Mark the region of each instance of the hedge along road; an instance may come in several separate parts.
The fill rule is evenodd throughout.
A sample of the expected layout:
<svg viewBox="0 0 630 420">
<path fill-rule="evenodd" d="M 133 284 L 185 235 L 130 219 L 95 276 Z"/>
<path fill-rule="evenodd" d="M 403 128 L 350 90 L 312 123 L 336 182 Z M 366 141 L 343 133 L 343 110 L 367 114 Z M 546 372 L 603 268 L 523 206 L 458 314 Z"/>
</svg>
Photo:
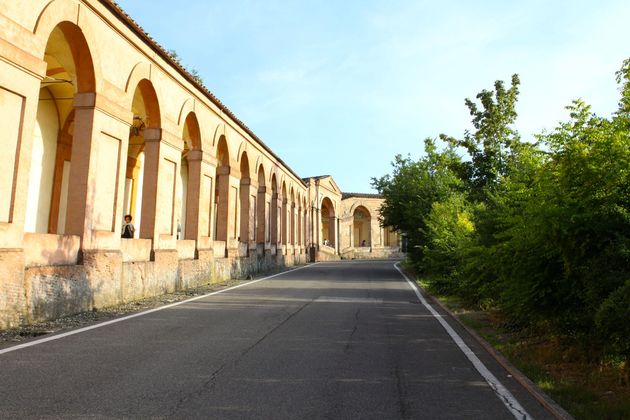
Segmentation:
<svg viewBox="0 0 630 420">
<path fill-rule="evenodd" d="M 68 333 L 37 340 L 0 351 L 0 418 L 78 417 L 145 418 L 375 418 L 379 419 L 414 418 L 553 418 L 460 327 L 427 303 L 390 261 L 318 263 L 191 300 Z"/>
</svg>

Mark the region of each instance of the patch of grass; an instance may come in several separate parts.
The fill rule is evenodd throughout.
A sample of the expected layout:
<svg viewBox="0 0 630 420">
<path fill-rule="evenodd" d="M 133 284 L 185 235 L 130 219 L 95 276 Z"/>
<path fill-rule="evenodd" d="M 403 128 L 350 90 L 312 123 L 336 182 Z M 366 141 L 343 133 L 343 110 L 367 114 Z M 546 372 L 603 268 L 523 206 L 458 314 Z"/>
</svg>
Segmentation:
<svg viewBox="0 0 630 420">
<path fill-rule="evenodd" d="M 535 331 L 522 331 L 509 328 L 506 318 L 499 312 L 488 309 L 484 310 L 466 305 L 464 301 L 454 296 L 441 296 L 431 289 L 426 282 L 420 281 L 420 285 L 450 309 L 466 326 L 475 331 L 499 351 L 514 365 L 540 388 L 577 419 L 630 419 L 630 385 L 627 378 L 628 366 L 622 361 L 609 361 L 591 362 L 583 351 L 562 337 L 555 336 L 543 330 Z"/>
</svg>

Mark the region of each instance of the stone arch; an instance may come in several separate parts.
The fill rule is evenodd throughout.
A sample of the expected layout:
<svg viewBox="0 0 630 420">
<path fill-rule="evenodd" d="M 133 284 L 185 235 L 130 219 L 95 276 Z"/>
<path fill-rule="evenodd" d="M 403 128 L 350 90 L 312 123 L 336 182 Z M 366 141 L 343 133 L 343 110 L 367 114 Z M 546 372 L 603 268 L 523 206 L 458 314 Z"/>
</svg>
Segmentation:
<svg viewBox="0 0 630 420">
<path fill-rule="evenodd" d="M 182 128 L 183 132 L 184 148 L 188 147 L 190 151 L 191 150 L 196 150 L 198 151 L 202 150 L 201 131 L 199 123 L 195 112 L 192 111 L 187 114 Z M 189 139 L 190 144 L 186 144 Z"/>
<path fill-rule="evenodd" d="M 240 159 L 247 150 L 247 145 L 248 145 L 246 141 L 242 141 L 239 146 L 237 154 L 237 162 L 240 162 Z"/>
<path fill-rule="evenodd" d="M 271 183 L 273 178 L 275 178 L 277 184 L 278 184 L 278 180 L 280 176 L 278 172 L 278 170 L 277 166 L 273 165 L 271 165 L 269 172 L 269 182 Z"/>
<path fill-rule="evenodd" d="M 227 139 L 222 134 L 217 141 L 216 152 L 217 162 L 215 188 L 215 240 L 227 242 L 229 225 L 229 195 L 230 155 Z"/>
<path fill-rule="evenodd" d="M 141 118 L 145 128 L 161 128 L 161 113 L 157 94 L 153 84 L 148 78 L 143 78 L 136 84 L 131 101 L 132 112 L 134 112 L 134 118 L 139 117 Z M 142 104 L 138 103 L 138 92 L 141 96 Z M 139 112 L 144 111 L 145 115 L 137 115 L 135 111 Z"/>
<path fill-rule="evenodd" d="M 371 221 L 372 217 L 368 209 L 363 205 L 357 205 L 352 213 L 353 223 L 353 227 L 352 234 L 353 238 L 352 245 L 354 247 L 368 247 L 372 245 L 371 232 Z"/>
<path fill-rule="evenodd" d="M 252 208 L 250 201 L 250 188 L 251 182 L 249 161 L 248 156 L 246 151 L 243 151 L 239 157 L 240 165 L 240 186 L 239 190 L 240 212 L 240 242 L 249 242 L 253 240 L 252 236 L 254 229 L 253 225 L 254 221 L 253 214 L 251 214 Z"/>
<path fill-rule="evenodd" d="M 216 149 L 219 140 L 223 137 L 227 140 L 229 137 L 227 133 L 226 126 L 223 122 L 216 127 L 215 132 L 213 138 L 212 147 Z"/>
<path fill-rule="evenodd" d="M 322 244 L 334 247 L 335 245 L 335 224 L 336 220 L 335 213 L 334 202 L 328 197 L 324 197 L 321 202 L 320 212 L 321 224 L 321 238 Z"/>
<path fill-rule="evenodd" d="M 257 167 L 258 169 L 257 175 L 258 185 L 256 205 L 256 243 L 263 244 L 269 241 L 266 219 L 266 213 L 270 212 L 267 208 L 266 197 L 266 188 L 264 166 L 261 162 Z"/>
<path fill-rule="evenodd" d="M 263 167 L 263 172 L 264 170 L 264 156 L 261 154 L 259 154 L 256 159 L 255 165 L 252 167 L 255 168 L 257 171 L 262 165 Z"/>
<path fill-rule="evenodd" d="M 125 91 L 128 95 L 133 95 L 135 88 L 137 87 L 141 80 L 145 79 L 150 80 L 151 78 L 151 64 L 144 61 L 142 61 L 135 64 L 132 68 L 127 78 L 125 86 Z M 126 101 L 130 104 L 133 100 L 133 96 L 129 96 Z"/>
<path fill-rule="evenodd" d="M 357 208 L 360 207 L 365 207 L 371 215 L 372 211 L 370 211 L 370 205 L 365 203 L 363 200 L 357 200 L 351 205 L 349 210 L 347 214 L 348 215 L 352 216 Z"/>
<path fill-rule="evenodd" d="M 193 115 L 195 112 L 194 106 L 195 104 L 194 99 L 190 98 L 187 98 L 182 104 L 178 117 L 178 121 L 177 122 L 178 126 L 183 126 L 181 125 L 185 123 L 187 117 L 192 113 Z"/>
<path fill-rule="evenodd" d="M 40 83 L 40 92 L 35 127 L 33 134 L 24 230 L 28 232 L 82 235 L 85 227 L 90 151 L 94 110 L 93 106 L 74 108 L 74 99 L 81 95 L 86 103 L 92 102 L 96 91 L 96 78 L 92 55 L 82 29 L 67 19 L 67 11 L 52 8 L 49 13 L 42 12 L 41 19 L 35 29 L 42 37 L 43 46 L 40 53 L 46 64 L 46 72 Z M 111 212 L 104 217 L 110 220 L 114 219 L 113 206 Z M 74 145 L 74 139 L 84 140 Z"/>
</svg>

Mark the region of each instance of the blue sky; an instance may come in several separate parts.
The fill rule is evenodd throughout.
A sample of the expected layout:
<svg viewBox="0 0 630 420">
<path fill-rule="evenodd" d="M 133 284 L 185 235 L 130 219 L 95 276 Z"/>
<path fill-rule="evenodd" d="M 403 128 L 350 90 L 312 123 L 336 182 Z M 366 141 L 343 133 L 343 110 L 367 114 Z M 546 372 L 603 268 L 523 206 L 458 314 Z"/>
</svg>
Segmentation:
<svg viewBox="0 0 630 420">
<path fill-rule="evenodd" d="M 184 65 L 198 69 L 207 87 L 302 177 L 331 174 L 344 192 L 372 192 L 370 179 L 390 172 L 390 163 L 396 154 L 421 155 L 423 139 L 444 133 L 459 137 L 472 126 L 463 100 L 491 87 L 496 79 L 508 81 L 514 72 L 521 77 L 517 127 L 525 141 L 544 130 L 550 130 L 567 117 L 564 107 L 577 98 L 583 98 L 597 114 L 605 116 L 616 110 L 618 95 L 614 74 L 625 58 L 630 57 L 630 1 L 463 1 L 350 0 L 346 1 L 206 0 L 118 0 L 119 5 L 166 49 L 176 49 Z"/>
</svg>

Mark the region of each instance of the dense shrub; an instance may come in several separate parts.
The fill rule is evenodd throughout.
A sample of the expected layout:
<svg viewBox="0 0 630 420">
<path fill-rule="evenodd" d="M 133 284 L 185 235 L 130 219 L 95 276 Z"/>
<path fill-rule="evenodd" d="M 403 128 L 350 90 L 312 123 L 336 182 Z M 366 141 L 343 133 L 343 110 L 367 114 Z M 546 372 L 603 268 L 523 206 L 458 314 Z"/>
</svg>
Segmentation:
<svg viewBox="0 0 630 420">
<path fill-rule="evenodd" d="M 412 247 L 408 258 L 439 292 L 459 295 L 470 301 L 501 308 L 518 326 L 543 325 L 566 337 L 572 337 L 599 353 L 630 358 L 630 61 L 626 61 L 616 76 L 622 93 L 618 111 L 610 118 L 597 117 L 581 99 L 567 107 L 570 117 L 553 131 L 539 135 L 536 144 L 523 143 L 513 128 L 519 81 L 515 75 L 509 90 L 500 82 L 495 83 L 494 91 L 482 91 L 477 97 L 481 105 L 466 99 L 475 131 L 465 133 L 462 139 L 442 135 L 446 148 L 440 152 L 434 141 L 426 140 L 426 155 L 417 162 L 397 157 L 393 173 L 372 182 L 384 196 L 383 224 L 393 226 L 407 236 Z M 462 158 L 455 151 L 465 151 Z"/>
</svg>

